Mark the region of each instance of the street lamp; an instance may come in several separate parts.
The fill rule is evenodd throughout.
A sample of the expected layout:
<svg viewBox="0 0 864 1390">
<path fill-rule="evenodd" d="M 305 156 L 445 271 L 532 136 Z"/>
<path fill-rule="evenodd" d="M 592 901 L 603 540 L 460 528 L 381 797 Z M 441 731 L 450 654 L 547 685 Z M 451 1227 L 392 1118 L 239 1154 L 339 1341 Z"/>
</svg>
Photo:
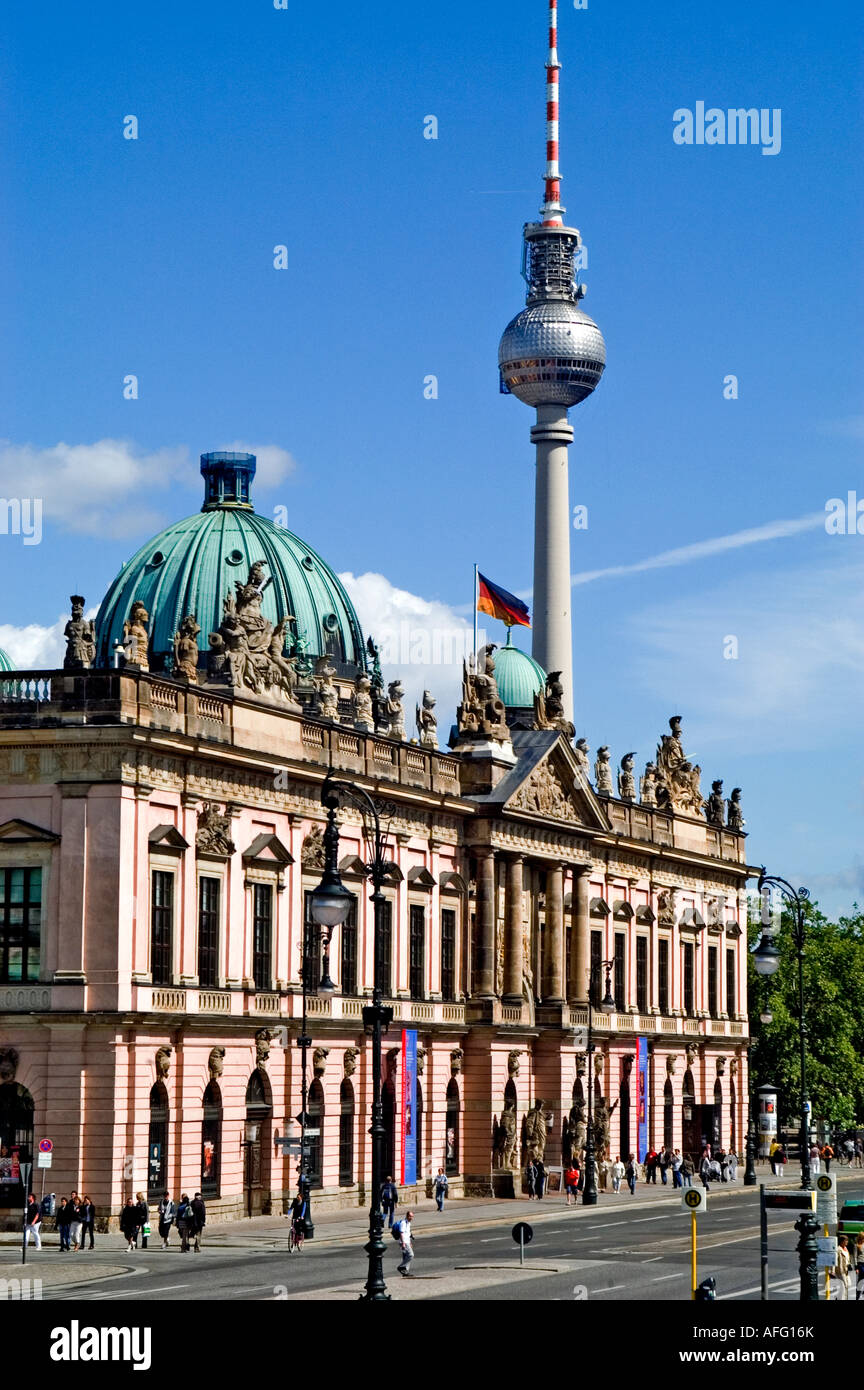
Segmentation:
<svg viewBox="0 0 864 1390">
<path fill-rule="evenodd" d="M 606 970 L 605 993 L 599 1007 L 603 1013 L 609 1014 L 615 1011 L 615 1001 L 611 993 L 611 971 L 614 965 L 614 960 L 592 962 L 589 974 L 588 1005 L 588 1028 L 587 1045 L 589 1080 L 588 1112 L 585 1154 L 585 1169 L 582 1201 L 584 1205 L 596 1205 L 598 1201 L 594 1144 L 593 1110 L 594 1074 L 592 1059 L 593 1049 L 593 1002 L 596 984 L 598 984 L 601 970 Z"/>
<path fill-rule="evenodd" d="M 382 834 L 379 809 L 365 790 L 350 783 L 336 780 L 328 773 L 322 788 L 322 803 L 328 810 L 328 824 L 324 834 L 325 866 L 321 882 L 312 894 L 312 917 L 331 930 L 346 919 L 355 898 L 342 884 L 338 871 L 338 831 L 334 813 L 342 797 L 360 811 L 366 841 L 372 853 L 367 869 L 374 888 L 370 896 L 374 915 L 374 967 L 372 1003 L 362 1009 L 364 1028 L 372 1035 L 372 1108 L 371 1125 L 372 1151 L 369 1241 L 365 1248 L 368 1255 L 368 1276 L 362 1301 L 386 1301 L 390 1299 L 384 1279 L 383 1258 L 385 1252 L 380 1194 L 382 1182 L 384 1128 L 381 1086 L 382 1070 L 382 1036 L 392 1022 L 393 1010 L 383 1005 L 383 968 L 381 948 L 385 899 L 381 888 L 393 866 L 387 855 L 386 836 Z M 325 974 L 329 979 L 329 970 L 325 962 Z"/>
<path fill-rule="evenodd" d="M 760 870 L 757 888 L 761 895 L 769 887 L 777 888 L 790 909 L 792 930 L 798 963 L 798 1002 L 800 1057 L 800 1095 L 801 1113 L 800 1140 L 802 1175 L 801 1187 L 808 1190 L 811 1186 L 811 1173 L 809 1151 L 809 1104 L 806 1085 L 806 1027 L 804 1009 L 804 979 L 803 970 L 807 904 L 810 892 L 801 886 L 797 891 L 784 879 L 767 875 L 764 866 Z M 773 975 L 779 966 L 780 957 L 772 935 L 764 933 L 753 955 L 754 965 L 760 975 L 766 977 Z"/>
<path fill-rule="evenodd" d="M 756 1149 L 756 1140 L 753 1107 L 751 1061 L 752 1046 L 748 1045 L 747 1053 L 748 1118 L 745 1151 L 745 1170 L 743 1180 L 743 1186 L 756 1186 L 758 1181 L 755 1165 Z"/>
</svg>

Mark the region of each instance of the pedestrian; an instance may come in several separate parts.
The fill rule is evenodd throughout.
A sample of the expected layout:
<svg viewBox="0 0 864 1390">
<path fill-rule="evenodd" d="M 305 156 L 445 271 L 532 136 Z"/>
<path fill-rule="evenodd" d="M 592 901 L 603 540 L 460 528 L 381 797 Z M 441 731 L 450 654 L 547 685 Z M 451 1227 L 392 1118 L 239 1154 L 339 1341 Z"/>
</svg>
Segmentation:
<svg viewBox="0 0 864 1390">
<path fill-rule="evenodd" d="M 380 1199 L 382 1210 L 387 1218 L 388 1228 L 392 1229 L 394 1222 L 394 1216 L 395 1208 L 398 1204 L 398 1190 L 393 1181 L 392 1176 L 388 1176 L 381 1188 Z"/>
<path fill-rule="evenodd" d="M 856 1292 L 856 1301 L 860 1301 L 864 1295 L 864 1232 L 859 1232 L 856 1237 L 854 1256 L 855 1260 Z"/>
<path fill-rule="evenodd" d="M 189 1238 L 193 1220 L 191 1205 L 188 1194 L 182 1193 L 176 1212 L 176 1226 L 181 1239 L 181 1253 L 188 1253 L 190 1248 Z"/>
<path fill-rule="evenodd" d="M 725 1150 L 721 1148 L 717 1152 L 715 1156 L 715 1160 L 719 1167 L 720 1177 L 721 1182 L 726 1183 L 728 1180 L 727 1172 L 728 1166 L 728 1157 Z"/>
<path fill-rule="evenodd" d="M 671 1155 L 665 1145 L 660 1151 L 659 1160 L 659 1167 L 662 1185 L 667 1185 L 667 1171 L 670 1165 L 670 1161 Z"/>
<path fill-rule="evenodd" d="M 162 1241 L 162 1249 L 168 1249 L 171 1228 L 175 1221 L 177 1212 L 177 1208 L 168 1191 L 166 1191 L 159 1203 L 157 1211 L 158 1223 L 158 1233 Z"/>
<path fill-rule="evenodd" d="M 136 1194 L 139 1223 L 139 1232 L 141 1239 L 141 1249 L 147 1249 L 148 1239 L 150 1233 L 149 1214 L 149 1208 L 144 1193 L 140 1192 Z"/>
<path fill-rule="evenodd" d="M 737 1171 L 739 1163 L 739 1158 L 734 1149 L 730 1149 L 727 1157 L 729 1181 L 734 1183 L 737 1179 Z"/>
<path fill-rule="evenodd" d="M 96 1209 L 89 1196 L 85 1195 L 82 1200 L 79 1210 L 81 1222 L 80 1251 L 85 1250 L 85 1239 L 89 1237 L 89 1249 L 94 1250 L 94 1238 Z"/>
<path fill-rule="evenodd" d="M 809 1151 L 810 1165 L 812 1174 L 817 1175 L 821 1172 L 821 1164 L 820 1160 L 821 1156 L 820 1150 L 817 1144 L 813 1143 L 810 1147 Z"/>
<path fill-rule="evenodd" d="M 444 1168 L 439 1167 L 438 1172 L 434 1180 L 434 1193 L 438 1212 L 443 1212 L 445 1199 L 448 1191 L 448 1180 Z"/>
<path fill-rule="evenodd" d="M 36 1250 L 41 1250 L 41 1230 L 42 1216 L 40 1204 L 36 1202 L 34 1196 L 29 1193 L 25 1217 L 26 1230 L 25 1235 L 25 1244 L 29 1244 L 32 1237 Z"/>
<path fill-rule="evenodd" d="M 831 1162 L 834 1157 L 834 1151 L 831 1145 L 826 1142 L 821 1151 L 821 1156 L 825 1163 L 825 1173 L 830 1173 Z"/>
<path fill-rule="evenodd" d="M 851 1138 L 847 1138 L 844 1142 L 843 1146 L 846 1165 L 851 1166 L 854 1158 L 855 1150 L 855 1146 L 854 1142 Z"/>
<path fill-rule="evenodd" d="M 131 1196 L 121 1211 L 119 1221 L 120 1229 L 127 1242 L 127 1248 L 130 1252 L 136 1249 L 140 1221 L 138 1209 Z"/>
<path fill-rule="evenodd" d="M 848 1300 L 849 1271 L 850 1267 L 850 1255 L 848 1247 L 848 1238 L 841 1234 L 838 1238 L 837 1253 L 837 1262 L 832 1272 L 838 1280 L 843 1291 L 841 1296 L 844 1301 Z"/>
<path fill-rule="evenodd" d="M 864 1142 L 859 1138 L 854 1141 L 854 1163 L 855 1167 L 860 1168 L 864 1165 Z"/>
<path fill-rule="evenodd" d="M 200 1192 L 196 1192 L 190 1205 L 193 1221 L 191 1234 L 193 1235 L 195 1252 L 200 1252 L 200 1246 L 206 1221 L 206 1207 Z"/>
<path fill-rule="evenodd" d="M 646 1181 L 656 1185 L 656 1177 L 658 1162 L 658 1155 L 656 1151 L 652 1146 L 647 1153 L 645 1161 L 646 1177 Z"/>
<path fill-rule="evenodd" d="M 579 1177 L 578 1169 L 572 1160 L 564 1174 L 565 1187 L 566 1191 L 566 1205 L 571 1207 L 573 1201 L 577 1200 Z"/>
<path fill-rule="evenodd" d="M 625 1169 L 625 1176 L 631 1195 L 635 1195 L 635 1190 L 638 1172 L 635 1156 L 630 1154 Z"/>
<path fill-rule="evenodd" d="M 778 1153 L 780 1146 L 776 1139 L 771 1142 L 768 1154 L 772 1175 L 777 1176 Z"/>
<path fill-rule="evenodd" d="M 414 1216 L 413 1211 L 408 1210 L 405 1217 L 398 1221 L 394 1227 L 394 1235 L 398 1234 L 401 1253 L 400 1263 L 397 1267 L 398 1272 L 405 1277 L 411 1277 L 410 1267 L 414 1257 L 412 1238 L 412 1223 Z"/>
<path fill-rule="evenodd" d="M 69 1233 L 72 1251 L 78 1251 L 81 1242 L 82 1218 L 80 1210 L 81 1204 L 81 1198 L 77 1192 L 72 1192 L 69 1201 L 71 1212 Z"/>
<path fill-rule="evenodd" d="M 688 1188 L 692 1187 L 692 1181 L 695 1174 L 695 1166 L 691 1156 L 688 1154 L 682 1158 L 681 1171 L 682 1188 Z"/>
<path fill-rule="evenodd" d="M 677 1189 L 682 1187 L 682 1176 L 681 1171 L 683 1160 L 679 1150 L 676 1148 L 673 1152 L 670 1162 L 673 1178 L 673 1187 Z"/>
<path fill-rule="evenodd" d="M 620 1156 L 617 1156 L 611 1168 L 611 1174 L 613 1193 L 620 1193 L 621 1181 L 624 1179 L 626 1171 L 625 1166 L 622 1162 Z"/>
<path fill-rule="evenodd" d="M 706 1193 L 708 1191 L 712 1175 L 711 1168 L 711 1161 L 706 1152 L 701 1159 L 699 1170 L 699 1175 Z"/>
<path fill-rule="evenodd" d="M 70 1225 L 72 1213 L 71 1203 L 64 1197 L 61 1201 L 55 1218 L 60 1240 L 59 1248 L 62 1253 L 70 1250 Z"/>
</svg>

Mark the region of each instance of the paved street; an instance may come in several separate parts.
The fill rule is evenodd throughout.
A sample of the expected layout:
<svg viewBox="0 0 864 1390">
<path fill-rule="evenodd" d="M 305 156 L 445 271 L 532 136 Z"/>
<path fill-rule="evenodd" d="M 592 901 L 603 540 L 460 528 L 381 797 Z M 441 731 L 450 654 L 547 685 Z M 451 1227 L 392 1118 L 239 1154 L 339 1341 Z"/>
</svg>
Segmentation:
<svg viewBox="0 0 864 1390">
<path fill-rule="evenodd" d="M 416 1222 L 415 1278 L 404 1280 L 396 1273 L 397 1246 L 387 1235 L 386 1276 L 394 1299 L 453 1300 L 686 1300 L 689 1296 L 689 1219 L 680 1207 L 680 1194 L 641 1186 L 635 1196 L 605 1194 L 596 1208 L 566 1208 L 562 1202 L 452 1202 L 440 1217 L 431 1202 L 421 1203 Z M 103 1236 L 93 1254 L 61 1256 L 53 1246 L 29 1255 L 25 1275 L 43 1278 L 43 1298 L 63 1301 L 264 1300 L 270 1299 L 349 1300 L 357 1297 L 365 1276 L 363 1213 L 321 1212 L 316 1218 L 316 1238 L 299 1255 L 287 1253 L 287 1222 L 275 1217 L 208 1230 L 206 1247 L 197 1255 L 151 1248 L 128 1256 L 119 1236 Z M 706 1216 L 700 1220 L 699 1278 L 715 1275 L 720 1298 L 759 1298 L 758 1200 L 755 1188 L 713 1187 Z M 770 1289 L 775 1300 L 797 1300 L 794 1213 L 770 1216 Z M 522 1270 L 509 1231 L 516 1220 L 528 1220 L 536 1231 Z M 22 1274 L 19 1252 L 6 1237 L 0 1255 L 0 1274 L 7 1278 Z M 840 1199 L 864 1196 L 864 1173 L 840 1171 Z M 72 1288 L 70 1278 L 85 1280 Z"/>
</svg>

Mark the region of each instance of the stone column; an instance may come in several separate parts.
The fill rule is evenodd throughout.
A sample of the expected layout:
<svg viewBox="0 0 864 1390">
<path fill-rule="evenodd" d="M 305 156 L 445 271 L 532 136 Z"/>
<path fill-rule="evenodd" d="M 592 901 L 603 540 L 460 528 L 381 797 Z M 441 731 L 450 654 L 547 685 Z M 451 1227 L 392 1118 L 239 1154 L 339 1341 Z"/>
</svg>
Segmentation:
<svg viewBox="0 0 864 1390">
<path fill-rule="evenodd" d="M 564 865 L 557 864 L 546 871 L 546 909 L 542 965 L 542 1003 L 547 1004 L 563 1004 L 564 998 L 562 963 L 563 959 L 564 916 L 563 903 Z"/>
<path fill-rule="evenodd" d="M 573 868 L 574 884 L 572 911 L 573 915 L 568 987 L 568 1000 L 570 1004 L 587 1003 L 588 996 L 590 961 L 590 866 L 577 866 Z"/>
<path fill-rule="evenodd" d="M 477 966 L 476 977 L 472 982 L 474 994 L 482 998 L 495 998 L 496 952 L 496 897 L 497 893 L 494 849 L 478 849 L 476 928 L 478 938 L 475 958 Z"/>
<path fill-rule="evenodd" d="M 523 994 L 523 856 L 516 855 L 508 858 L 506 867 L 505 904 L 504 976 L 503 996 L 505 1004 L 521 1005 Z"/>
</svg>

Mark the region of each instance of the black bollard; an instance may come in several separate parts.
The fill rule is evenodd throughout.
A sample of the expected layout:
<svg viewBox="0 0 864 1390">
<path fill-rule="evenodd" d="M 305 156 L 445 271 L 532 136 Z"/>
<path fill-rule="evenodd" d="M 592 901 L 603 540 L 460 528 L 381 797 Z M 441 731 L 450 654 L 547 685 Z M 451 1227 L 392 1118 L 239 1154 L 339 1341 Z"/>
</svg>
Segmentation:
<svg viewBox="0 0 864 1390">
<path fill-rule="evenodd" d="M 797 1250 L 799 1255 L 800 1281 L 800 1301 L 818 1301 L 817 1236 L 819 1225 L 812 1211 L 804 1211 L 795 1223 L 795 1228 L 800 1234 Z"/>
</svg>

